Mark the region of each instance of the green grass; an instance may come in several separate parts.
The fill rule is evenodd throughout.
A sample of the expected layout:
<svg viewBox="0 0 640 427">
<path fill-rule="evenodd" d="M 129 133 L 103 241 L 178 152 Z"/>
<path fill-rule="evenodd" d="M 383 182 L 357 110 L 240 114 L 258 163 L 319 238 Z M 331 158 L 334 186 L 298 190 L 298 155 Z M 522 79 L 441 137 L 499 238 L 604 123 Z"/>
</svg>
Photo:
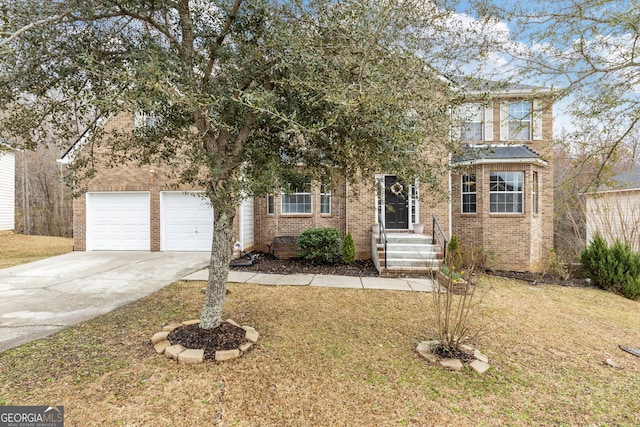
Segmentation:
<svg viewBox="0 0 640 427">
<path fill-rule="evenodd" d="M 45 236 L 15 235 L 17 234 L 0 234 L 0 268 L 5 268 L 69 252 L 73 250 L 73 243 L 72 239 L 68 238 Z"/>
<path fill-rule="evenodd" d="M 490 357 L 491 369 L 482 376 L 468 369 L 454 373 L 426 363 L 414 353 L 415 346 L 435 333 L 431 294 L 408 292 L 230 284 L 224 315 L 258 330 L 261 335 L 256 347 L 239 359 L 222 363 L 209 362 L 185 367 L 155 354 L 148 340 L 164 323 L 197 318 L 202 303 L 201 282 L 178 282 L 153 295 L 47 338 L 0 354 L 0 398 L 7 405 L 46 404 L 64 405 L 67 425 L 210 425 L 217 413 L 223 417 L 220 425 L 255 426 L 367 425 L 396 426 L 454 425 L 459 426 L 588 426 L 595 425 L 640 426 L 640 399 L 636 399 L 640 375 L 640 359 L 617 349 L 618 343 L 640 347 L 640 304 L 600 290 L 527 285 L 502 278 L 482 278 L 481 289 L 489 289 L 484 301 L 485 315 L 493 330 L 473 344 Z M 623 366 L 618 370 L 602 363 L 609 357 Z"/>
</svg>

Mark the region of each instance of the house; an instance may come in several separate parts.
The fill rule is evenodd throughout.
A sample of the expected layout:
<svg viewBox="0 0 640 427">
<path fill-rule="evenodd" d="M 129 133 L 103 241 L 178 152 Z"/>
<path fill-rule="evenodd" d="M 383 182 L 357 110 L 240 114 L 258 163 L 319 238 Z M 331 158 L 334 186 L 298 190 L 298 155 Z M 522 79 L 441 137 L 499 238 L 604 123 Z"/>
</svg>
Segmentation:
<svg viewBox="0 0 640 427">
<path fill-rule="evenodd" d="M 5 144 L 0 141 L 0 145 L 4 145 L 0 149 L 0 233 L 14 230 L 15 226 L 15 156 L 14 151 L 8 148 L 8 144 Z"/>
<path fill-rule="evenodd" d="M 456 234 L 461 246 L 491 255 L 489 265 L 495 269 L 537 271 L 543 268 L 549 248 L 553 248 L 553 225 L 552 110 L 543 101 L 551 92 L 528 86 L 518 85 L 503 89 L 472 93 L 468 102 L 456 112 L 453 134 L 466 145 L 460 153 L 434 152 L 431 160 L 453 166 L 451 172 L 442 175 L 442 188 L 449 189 L 449 197 L 432 196 L 417 182 L 403 182 L 391 171 L 381 171 L 374 176 L 366 176 L 354 184 L 335 182 L 330 186 L 308 182 L 286 191 L 246 201 L 239 210 L 233 232 L 244 247 L 266 252 L 276 236 L 297 235 L 308 228 L 330 227 L 353 234 L 358 259 L 375 259 L 383 272 L 403 274 L 423 268 L 443 250 L 443 241 Z M 198 189 L 169 186 L 162 168 L 123 166 L 113 169 L 101 169 L 88 187 L 88 192 L 74 201 L 74 238 L 76 250 L 208 250 L 211 240 L 210 212 L 203 200 L 193 196 Z M 133 127 L 133 119 L 119 114 L 105 123 L 104 127 Z M 73 150 L 69 151 L 65 161 L 71 161 Z"/>
<path fill-rule="evenodd" d="M 589 243 L 597 231 L 611 246 L 617 239 L 626 244 L 635 252 L 640 252 L 640 166 L 636 165 L 628 170 L 614 176 L 609 185 L 601 187 L 597 192 L 585 194 L 586 220 L 586 242 Z"/>
</svg>

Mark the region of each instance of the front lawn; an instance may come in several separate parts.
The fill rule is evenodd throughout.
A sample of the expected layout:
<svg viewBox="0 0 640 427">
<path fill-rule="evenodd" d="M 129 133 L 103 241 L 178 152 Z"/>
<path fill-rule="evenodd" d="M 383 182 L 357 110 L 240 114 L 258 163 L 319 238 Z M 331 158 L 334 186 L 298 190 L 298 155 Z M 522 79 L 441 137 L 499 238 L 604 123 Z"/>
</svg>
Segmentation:
<svg viewBox="0 0 640 427">
<path fill-rule="evenodd" d="M 73 250 L 73 240 L 69 238 L 12 234 L 0 234 L 0 268 L 5 268 L 69 252 Z"/>
<path fill-rule="evenodd" d="M 640 358 L 618 350 L 618 344 L 640 347 L 640 304 L 597 289 L 532 286 L 504 278 L 484 277 L 480 285 L 489 291 L 484 303 L 491 333 L 472 343 L 490 357 L 491 370 L 482 375 L 469 370 L 450 372 L 422 361 L 413 351 L 419 341 L 432 337 L 433 313 L 431 294 L 410 292 L 230 284 L 225 316 L 254 327 L 261 333 L 257 346 L 242 358 L 227 362 L 185 366 L 156 355 L 148 340 L 165 323 L 196 318 L 201 307 L 203 282 L 177 282 L 154 295 L 40 341 L 0 354 L 0 405 L 65 405 L 65 426 L 120 425 L 331 426 L 494 426 L 501 425 L 640 426 Z M 620 365 L 619 369 L 604 364 L 607 357 Z"/>
</svg>

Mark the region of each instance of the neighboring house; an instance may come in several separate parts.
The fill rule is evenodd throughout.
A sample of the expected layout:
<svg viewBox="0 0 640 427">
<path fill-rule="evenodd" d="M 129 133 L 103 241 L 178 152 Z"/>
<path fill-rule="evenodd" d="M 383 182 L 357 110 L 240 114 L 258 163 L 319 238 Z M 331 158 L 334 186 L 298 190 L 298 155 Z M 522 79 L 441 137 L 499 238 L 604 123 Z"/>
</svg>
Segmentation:
<svg viewBox="0 0 640 427">
<path fill-rule="evenodd" d="M 640 252 L 640 165 L 634 167 L 613 177 L 610 185 L 603 187 L 597 192 L 585 194 L 586 214 L 586 236 L 587 244 L 593 239 L 594 233 L 599 232 L 611 245 L 617 239 L 626 244 L 636 252 Z"/>
<path fill-rule="evenodd" d="M 7 149 L 7 146 L 0 149 L 0 232 L 11 231 L 15 229 L 15 155 L 13 150 Z M 2 143 L 0 140 L 0 144 L 7 145 Z"/>
<path fill-rule="evenodd" d="M 461 245 L 492 256 L 489 265 L 495 269 L 540 271 L 544 266 L 549 248 L 553 248 L 553 219 L 552 112 L 540 102 L 550 92 L 526 86 L 514 86 L 503 90 L 475 94 L 478 100 L 459 108 L 453 134 L 467 144 L 465 151 L 452 156 L 448 152 L 434 153 L 432 161 L 454 164 L 454 171 L 442 177 L 443 189 L 449 189 L 450 197 L 432 196 L 421 190 L 420 182 L 400 183 L 393 171 L 382 171 L 374 176 L 363 177 L 356 185 L 338 181 L 330 187 L 314 182 L 246 202 L 240 210 L 233 232 L 244 246 L 266 252 L 275 236 L 296 235 L 309 228 L 330 227 L 353 234 L 358 259 L 374 258 L 385 269 L 397 268 L 400 275 L 429 262 L 431 238 L 411 232 L 424 226 L 424 234 L 431 236 L 434 217 L 447 238 L 456 235 Z M 90 184 L 88 193 L 74 201 L 74 237 L 76 250 L 123 249 L 160 251 L 165 250 L 209 250 L 211 225 L 203 220 L 210 217 L 200 200 L 184 193 L 194 191 L 185 187 L 170 191 L 162 170 L 123 166 L 115 169 L 102 169 Z M 384 255 L 384 246 L 372 229 L 381 220 L 386 230 L 390 246 Z M 118 116 L 109 120 L 104 126 L 131 127 L 134 119 Z M 202 246 L 180 246 L 187 235 L 202 237 Z M 413 253 L 399 253 L 412 247 Z M 73 149 L 65 158 L 71 161 Z"/>
</svg>

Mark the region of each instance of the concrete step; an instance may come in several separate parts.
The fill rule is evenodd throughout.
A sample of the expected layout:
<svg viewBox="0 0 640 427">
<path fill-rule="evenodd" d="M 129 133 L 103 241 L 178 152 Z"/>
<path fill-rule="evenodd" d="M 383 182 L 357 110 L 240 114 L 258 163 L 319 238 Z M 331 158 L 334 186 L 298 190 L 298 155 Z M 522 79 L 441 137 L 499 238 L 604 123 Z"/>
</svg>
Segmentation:
<svg viewBox="0 0 640 427">
<path fill-rule="evenodd" d="M 423 267 L 401 268 L 395 268 L 384 269 L 386 268 L 381 268 L 380 276 L 383 277 L 411 278 L 434 278 L 439 268 L 440 267 Z"/>
<path fill-rule="evenodd" d="M 421 259 L 410 258 L 404 259 L 396 259 L 387 258 L 386 262 L 382 258 L 380 263 L 381 267 L 389 266 L 391 268 L 412 268 L 433 267 L 437 267 L 441 265 L 441 261 L 438 259 L 427 259 L 429 260 Z"/>
</svg>

